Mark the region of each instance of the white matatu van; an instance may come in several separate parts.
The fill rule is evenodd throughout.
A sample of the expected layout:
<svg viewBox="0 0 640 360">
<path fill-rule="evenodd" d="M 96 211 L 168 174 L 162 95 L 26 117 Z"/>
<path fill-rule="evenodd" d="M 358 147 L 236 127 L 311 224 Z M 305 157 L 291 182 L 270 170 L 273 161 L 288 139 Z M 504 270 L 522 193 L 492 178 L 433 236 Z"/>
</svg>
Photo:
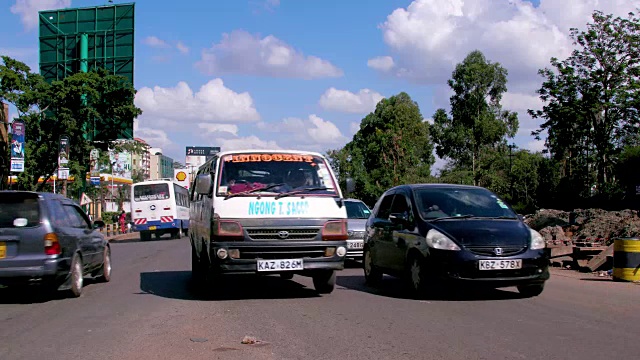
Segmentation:
<svg viewBox="0 0 640 360">
<path fill-rule="evenodd" d="M 190 192 L 190 238 L 192 250 L 192 272 L 194 280 L 202 286 L 211 286 L 210 281 L 223 274 L 230 273 L 276 274 L 289 279 L 295 274 L 312 277 L 317 293 L 330 293 L 334 289 L 337 270 L 344 270 L 344 260 L 347 250 L 347 214 L 342 193 L 334 174 L 326 158 L 319 153 L 288 150 L 245 150 L 222 152 L 199 168 Z M 353 180 L 347 179 L 348 192 L 353 191 Z"/>
<path fill-rule="evenodd" d="M 189 226 L 189 193 L 187 189 L 167 179 L 160 180 L 150 180 L 133 184 L 131 191 L 131 216 L 134 230 L 140 232 L 141 241 L 147 241 L 151 239 L 153 233 L 158 238 L 164 234 L 169 233 L 175 238 L 181 238 L 183 234 L 188 232 Z"/>
</svg>

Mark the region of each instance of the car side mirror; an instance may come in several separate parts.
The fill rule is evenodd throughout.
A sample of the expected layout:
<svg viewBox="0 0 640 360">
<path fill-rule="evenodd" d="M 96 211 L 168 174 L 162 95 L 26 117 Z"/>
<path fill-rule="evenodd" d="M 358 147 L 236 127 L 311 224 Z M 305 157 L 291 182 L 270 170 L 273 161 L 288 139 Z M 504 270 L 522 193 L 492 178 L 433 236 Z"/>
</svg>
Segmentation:
<svg viewBox="0 0 640 360">
<path fill-rule="evenodd" d="M 409 222 L 409 218 L 407 214 L 405 213 L 393 213 L 389 215 L 389 219 L 393 224 L 398 225 L 406 226 Z"/>
<path fill-rule="evenodd" d="M 524 221 L 524 216 L 521 214 L 517 214 L 518 218 L 522 221 Z"/>
<path fill-rule="evenodd" d="M 100 229 L 105 227 L 107 225 L 101 220 L 97 220 L 93 222 L 93 228 L 96 229 Z"/>
<path fill-rule="evenodd" d="M 201 174 L 197 176 L 195 189 L 198 194 L 201 194 L 209 196 L 212 192 L 213 183 L 212 179 L 211 174 Z"/>
<path fill-rule="evenodd" d="M 355 182 L 353 178 L 347 178 L 346 181 L 346 193 L 349 194 L 354 192 L 356 187 L 355 184 Z"/>
</svg>

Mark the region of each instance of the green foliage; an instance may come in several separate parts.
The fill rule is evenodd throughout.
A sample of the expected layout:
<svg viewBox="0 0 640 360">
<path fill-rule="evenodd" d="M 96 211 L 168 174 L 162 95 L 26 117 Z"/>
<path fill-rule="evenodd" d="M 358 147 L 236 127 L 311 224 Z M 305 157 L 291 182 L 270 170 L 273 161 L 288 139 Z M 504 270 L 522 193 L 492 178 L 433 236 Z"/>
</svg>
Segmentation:
<svg viewBox="0 0 640 360">
<path fill-rule="evenodd" d="M 48 84 L 40 74 L 32 73 L 29 67 L 21 62 L 2 55 L 2 65 L 0 65 L 0 100 L 16 105 L 20 119 L 24 120 L 26 127 L 25 172 L 19 175 L 19 186 L 24 189 L 43 190 L 46 185 L 37 183 L 40 176 L 49 179 L 57 169 L 58 147 L 60 136 L 67 135 L 70 140 L 70 161 L 69 166 L 71 175 L 82 180 L 89 169 L 89 152 L 94 145 L 100 145 L 104 150 L 111 145 L 116 147 L 137 146 L 135 145 L 111 144 L 108 140 L 116 138 L 122 122 L 129 121 L 142 113 L 134 104 L 135 90 L 125 77 L 110 74 L 105 70 L 86 73 L 77 73 L 59 81 Z M 102 124 L 105 130 L 98 134 L 93 131 L 96 123 Z M 73 191 L 80 187 L 82 182 L 77 180 L 68 190 Z"/>
<path fill-rule="evenodd" d="M 344 149 L 339 151 L 330 151 L 329 155 L 333 166 L 343 182 L 347 175 L 353 177 L 356 182 L 356 196 L 368 203 L 374 203 L 379 195 L 390 187 L 405 183 L 430 181 L 430 169 L 434 161 L 433 154 L 433 145 L 430 139 L 428 122 L 424 121 L 417 104 L 404 92 L 381 101 L 377 105 L 375 111 L 366 116 L 362 121 L 358 131 Z"/>
<path fill-rule="evenodd" d="M 631 12 L 627 18 L 615 17 L 596 11 L 592 17 L 594 22 L 587 24 L 587 30 L 571 29 L 571 37 L 579 47 L 566 60 L 551 59 L 552 69 L 543 69 L 538 72 L 546 79 L 538 92 L 545 105 L 541 111 L 528 111 L 533 117 L 545 120 L 533 134 L 539 137 L 545 130 L 548 135 L 546 144 L 554 159 L 563 161 L 562 170 L 567 188 L 580 187 L 579 196 L 589 196 L 591 188 L 595 181 L 599 192 L 610 188 L 615 181 L 613 174 L 617 156 L 625 144 L 637 142 L 640 122 L 638 111 L 640 103 L 639 83 L 640 67 L 640 20 Z"/>
<path fill-rule="evenodd" d="M 476 171 L 483 151 L 490 149 L 501 142 L 507 137 L 514 137 L 519 127 L 517 113 L 507 111 L 502 109 L 501 103 L 502 96 L 507 90 L 507 70 L 499 64 L 488 61 L 480 51 L 473 51 L 465 58 L 463 62 L 457 65 L 448 84 L 455 93 L 451 98 L 451 117 L 442 109 L 438 109 L 434 115 L 434 124 L 432 128 L 432 134 L 436 147 L 438 157 L 451 159 L 461 166 L 471 168 L 475 185 L 479 180 Z"/>
</svg>

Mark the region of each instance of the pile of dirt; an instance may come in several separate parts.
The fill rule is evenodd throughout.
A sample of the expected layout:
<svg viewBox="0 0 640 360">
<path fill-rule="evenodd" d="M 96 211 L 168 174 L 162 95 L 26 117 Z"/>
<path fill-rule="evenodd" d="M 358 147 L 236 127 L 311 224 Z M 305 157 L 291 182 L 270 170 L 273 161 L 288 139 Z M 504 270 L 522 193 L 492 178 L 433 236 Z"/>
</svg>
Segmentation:
<svg viewBox="0 0 640 360">
<path fill-rule="evenodd" d="M 601 209 L 576 209 L 570 212 L 547 209 L 542 209 L 534 214 L 525 217 L 525 222 L 532 228 L 540 232 L 549 243 L 567 243 L 579 241 L 600 241 L 608 243 L 619 237 L 635 237 L 640 236 L 640 218 L 637 210 L 606 211 Z"/>
</svg>

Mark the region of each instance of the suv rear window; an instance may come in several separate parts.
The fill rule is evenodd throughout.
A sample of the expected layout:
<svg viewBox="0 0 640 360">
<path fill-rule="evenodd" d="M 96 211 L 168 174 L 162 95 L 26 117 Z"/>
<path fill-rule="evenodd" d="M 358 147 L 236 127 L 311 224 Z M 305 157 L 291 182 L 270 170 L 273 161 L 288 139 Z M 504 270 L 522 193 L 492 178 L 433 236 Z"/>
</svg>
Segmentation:
<svg viewBox="0 0 640 360">
<path fill-rule="evenodd" d="M 11 228 L 16 227 L 14 223 L 15 220 L 21 218 L 26 219 L 26 224 L 19 224 L 18 227 L 34 227 L 39 225 L 40 219 L 40 211 L 38 198 L 38 194 L 14 193 L 0 193 L 0 228 Z"/>
</svg>

